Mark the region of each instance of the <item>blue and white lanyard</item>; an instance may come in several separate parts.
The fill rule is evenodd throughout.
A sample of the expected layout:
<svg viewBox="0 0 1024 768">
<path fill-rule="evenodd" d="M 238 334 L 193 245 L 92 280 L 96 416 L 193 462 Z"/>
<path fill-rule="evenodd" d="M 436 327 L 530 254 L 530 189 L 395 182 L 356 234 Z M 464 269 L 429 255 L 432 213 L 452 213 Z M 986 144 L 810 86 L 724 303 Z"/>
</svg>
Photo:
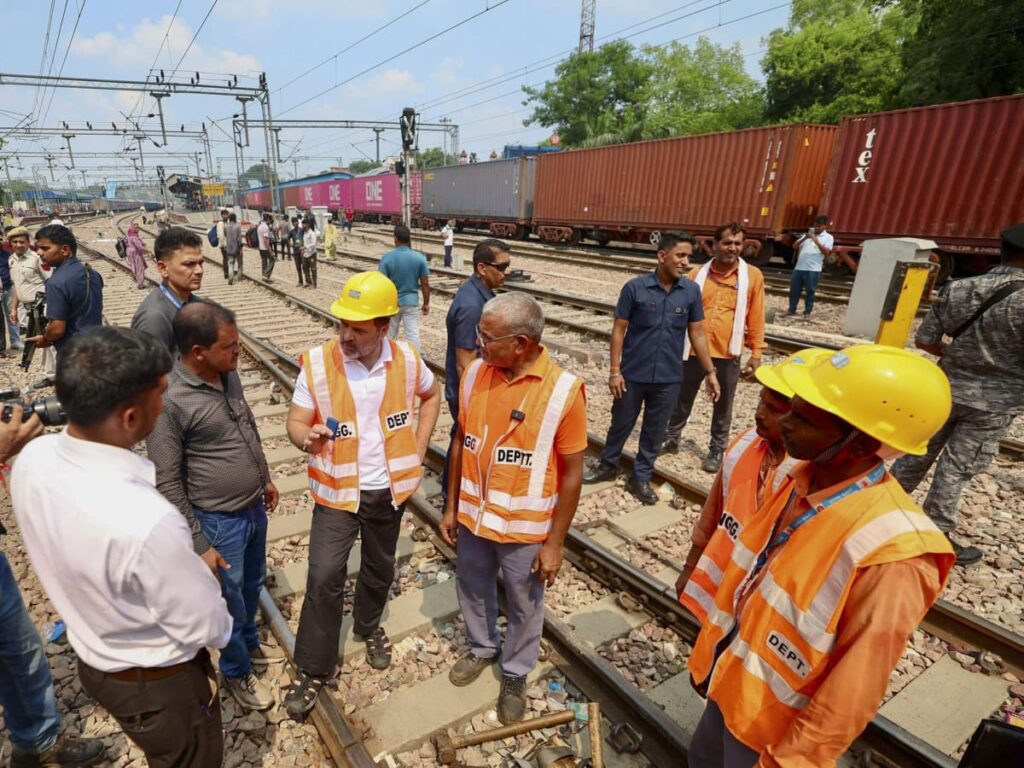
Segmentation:
<svg viewBox="0 0 1024 768">
<path fill-rule="evenodd" d="M 755 565 L 739 594 L 744 594 L 748 585 L 755 580 L 766 564 L 771 551 L 787 542 L 798 528 L 832 505 L 854 493 L 876 484 L 883 479 L 885 470 L 884 462 L 880 462 L 876 467 L 856 481 L 841 489 L 834 494 L 816 504 L 794 520 L 780 533 L 772 539 L 758 557 Z M 797 491 L 794 488 L 784 509 L 788 509 L 793 502 Z"/>
<path fill-rule="evenodd" d="M 172 304 L 176 309 L 181 309 L 183 302 L 172 292 L 168 290 L 165 284 L 161 283 L 159 287 L 163 294 Z"/>
</svg>

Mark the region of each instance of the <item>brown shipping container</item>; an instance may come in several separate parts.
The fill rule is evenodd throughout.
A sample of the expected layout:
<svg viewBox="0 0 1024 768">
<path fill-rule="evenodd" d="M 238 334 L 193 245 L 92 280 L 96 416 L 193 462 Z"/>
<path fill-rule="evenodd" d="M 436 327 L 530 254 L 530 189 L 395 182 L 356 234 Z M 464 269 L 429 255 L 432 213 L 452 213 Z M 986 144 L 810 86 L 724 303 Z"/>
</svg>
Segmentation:
<svg viewBox="0 0 1024 768">
<path fill-rule="evenodd" d="M 830 216 L 838 243 L 854 246 L 869 238 L 908 236 L 932 239 L 944 250 L 952 253 L 997 254 L 1000 230 L 1024 220 L 1024 95 L 1019 95 L 843 118 L 822 203 L 822 212 Z"/>
<path fill-rule="evenodd" d="M 718 225 L 734 220 L 748 225 L 750 238 L 776 238 L 786 230 L 805 229 L 811 222 L 819 203 L 837 131 L 835 126 L 794 124 L 628 144 L 544 155 L 538 158 L 534 218 L 536 225 L 559 225 L 581 229 L 586 237 L 598 229 L 616 239 L 646 239 L 651 232 L 681 228 L 697 235 L 710 235 Z"/>
</svg>

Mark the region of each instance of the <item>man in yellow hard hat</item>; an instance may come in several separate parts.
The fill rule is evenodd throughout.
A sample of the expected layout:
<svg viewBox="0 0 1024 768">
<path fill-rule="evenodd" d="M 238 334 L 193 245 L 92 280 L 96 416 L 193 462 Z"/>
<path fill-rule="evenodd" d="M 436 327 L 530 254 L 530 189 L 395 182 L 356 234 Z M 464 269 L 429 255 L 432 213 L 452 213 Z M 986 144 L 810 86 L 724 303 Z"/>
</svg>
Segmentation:
<svg viewBox="0 0 1024 768">
<path fill-rule="evenodd" d="M 361 560 L 355 595 L 353 633 L 365 638 L 367 662 L 376 669 L 386 669 L 391 663 L 391 644 L 380 622 L 394 574 L 394 560 L 404 505 L 422 481 L 422 463 L 439 410 L 440 398 L 435 379 L 412 344 L 388 339 L 391 318 L 398 313 L 398 294 L 393 282 L 377 271 L 356 274 L 347 281 L 330 311 L 341 320 L 339 337 L 304 353 L 287 421 L 290 442 L 307 453 L 310 491 L 314 502 L 306 592 L 296 638 L 295 661 L 298 671 L 283 703 L 290 717 L 302 719 L 313 706 L 319 690 L 334 672 L 338 658 L 348 556 L 357 535 L 361 541 Z M 420 401 L 419 419 L 414 423 L 415 399 Z"/>
<path fill-rule="evenodd" d="M 689 659 L 691 682 L 709 700 L 688 752 L 690 768 L 799 765 L 832 766 L 875 713 L 910 636 L 941 591 L 955 558 L 947 539 L 886 471 L 878 452 L 884 446 L 910 454 L 921 454 L 952 409 L 947 376 L 934 363 L 903 349 L 867 344 L 848 348 L 811 365 L 788 367 L 780 376 L 794 392 L 789 413 L 780 422 L 785 449 L 799 463 L 745 525 L 737 541 Z"/>
<path fill-rule="evenodd" d="M 755 425 L 735 438 L 725 452 L 722 470 L 718 472 L 691 535 L 691 549 L 675 586 L 680 602 L 702 622 L 713 607 L 713 595 L 745 524 L 771 492 L 779 487 L 796 460 L 786 456 L 779 420 L 789 412 L 793 390 L 782 378 L 787 367 L 810 365 L 832 354 L 828 350 L 812 348 L 794 353 L 777 364 L 759 367 L 755 372 L 756 379 L 763 385 L 755 415 Z"/>
</svg>

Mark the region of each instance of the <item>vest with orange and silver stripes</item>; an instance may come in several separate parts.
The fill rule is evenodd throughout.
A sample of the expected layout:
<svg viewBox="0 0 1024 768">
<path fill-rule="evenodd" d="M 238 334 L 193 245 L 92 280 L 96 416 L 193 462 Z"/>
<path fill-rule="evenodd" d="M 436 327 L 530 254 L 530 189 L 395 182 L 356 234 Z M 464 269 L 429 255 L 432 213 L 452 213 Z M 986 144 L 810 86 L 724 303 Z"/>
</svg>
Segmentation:
<svg viewBox="0 0 1024 768">
<path fill-rule="evenodd" d="M 529 390 L 518 410 L 523 416 L 522 420 L 510 417 L 502 433 L 494 442 L 486 474 L 483 478 L 479 453 L 488 438 L 488 417 L 485 393 L 493 386 L 493 378 L 500 376 L 496 369 L 477 359 L 464 373 L 460 389 L 460 410 L 464 417 L 464 435 L 458 521 L 476 535 L 502 542 L 526 543 L 543 541 L 547 538 L 558 496 L 557 456 L 553 449 L 559 423 L 572 405 L 582 384 L 577 377 L 562 370 L 552 363 L 546 376 Z"/>
<path fill-rule="evenodd" d="M 335 338 L 323 346 L 309 350 L 303 357 L 308 387 L 316 406 L 316 423 L 323 424 L 331 416 L 339 421 L 338 436 L 327 444 L 321 453 L 308 455 L 307 463 L 310 492 L 315 502 L 325 507 L 353 512 L 359 507 L 359 440 L 356 407 L 345 373 L 344 362 L 339 340 Z M 386 382 L 380 410 L 379 427 L 383 436 L 387 468 L 393 502 L 396 507 L 409 498 L 422 481 L 422 467 L 418 454 L 413 421 L 414 401 L 420 366 L 419 354 L 408 342 L 389 340 L 392 360 L 386 363 Z"/>
<path fill-rule="evenodd" d="M 714 595 L 722 580 L 724 570 L 730 559 L 734 545 L 747 521 L 758 509 L 758 485 L 761 465 L 767 452 L 768 443 L 751 428 L 736 438 L 726 451 L 723 462 L 721 487 L 722 511 L 718 524 L 679 598 L 681 604 L 703 623 L 709 611 L 714 610 Z M 777 489 L 796 460 L 787 456 L 765 479 L 767 487 L 765 498 Z"/>
<path fill-rule="evenodd" d="M 820 512 L 792 533 L 749 588 L 747 582 L 793 492 L 794 480 L 788 477 L 747 524 L 735 544 L 720 586 L 688 661 L 692 684 L 719 706 L 728 731 L 755 752 L 778 743 L 826 678 L 838 627 L 853 579 L 862 568 L 933 554 L 944 584 L 955 557 L 945 536 L 886 472 L 878 483 L 819 504 Z M 927 597 L 930 606 L 941 592 L 941 586 Z M 738 623 L 735 609 L 745 599 Z"/>
</svg>

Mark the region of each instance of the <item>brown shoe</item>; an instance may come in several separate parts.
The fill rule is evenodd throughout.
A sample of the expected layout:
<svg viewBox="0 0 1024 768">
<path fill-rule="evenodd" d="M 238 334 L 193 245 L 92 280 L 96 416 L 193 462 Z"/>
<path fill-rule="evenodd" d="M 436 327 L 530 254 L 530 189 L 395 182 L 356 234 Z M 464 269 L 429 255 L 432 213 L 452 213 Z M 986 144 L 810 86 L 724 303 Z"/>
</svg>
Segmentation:
<svg viewBox="0 0 1024 768">
<path fill-rule="evenodd" d="M 526 689 L 526 676 L 503 675 L 497 708 L 497 718 L 504 725 L 509 725 L 520 721 L 525 717 L 527 704 Z"/>
<path fill-rule="evenodd" d="M 101 739 L 61 737 L 54 746 L 42 753 L 26 753 L 15 745 L 10 764 L 12 768 L 69 768 L 73 766 L 90 766 L 100 763 L 105 757 L 105 746 Z"/>
</svg>

